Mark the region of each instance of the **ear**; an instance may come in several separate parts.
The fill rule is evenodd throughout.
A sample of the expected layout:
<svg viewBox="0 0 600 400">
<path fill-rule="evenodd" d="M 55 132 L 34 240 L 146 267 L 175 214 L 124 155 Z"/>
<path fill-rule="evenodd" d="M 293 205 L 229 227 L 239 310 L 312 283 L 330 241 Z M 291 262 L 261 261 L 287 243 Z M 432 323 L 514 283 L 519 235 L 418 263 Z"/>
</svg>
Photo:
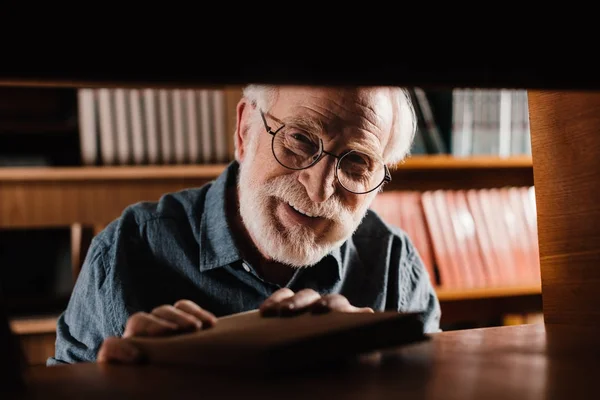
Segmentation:
<svg viewBox="0 0 600 400">
<path fill-rule="evenodd" d="M 235 150 L 235 159 L 240 163 L 243 161 L 246 147 L 249 139 L 248 134 L 251 119 L 250 114 L 256 106 L 245 98 L 242 98 L 238 103 L 236 109 L 236 116 L 237 120 L 234 140 Z"/>
</svg>

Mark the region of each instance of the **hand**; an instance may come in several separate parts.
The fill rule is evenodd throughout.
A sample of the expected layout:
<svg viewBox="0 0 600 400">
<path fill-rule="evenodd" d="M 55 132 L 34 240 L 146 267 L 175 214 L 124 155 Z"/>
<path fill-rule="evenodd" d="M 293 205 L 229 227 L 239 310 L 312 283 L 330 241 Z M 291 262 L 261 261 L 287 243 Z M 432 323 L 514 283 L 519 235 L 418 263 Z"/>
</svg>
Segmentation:
<svg viewBox="0 0 600 400">
<path fill-rule="evenodd" d="M 355 313 L 374 313 L 373 309 L 369 307 L 356 307 L 350 304 L 347 298 L 339 294 L 331 294 L 323 296 L 311 289 L 303 289 L 296 293 L 288 288 L 282 288 L 271 295 L 260 307 L 260 311 L 263 316 L 291 316 L 305 311 L 309 311 L 315 313 L 322 313 L 330 311 L 335 311 Z"/>
<path fill-rule="evenodd" d="M 164 305 L 154 308 L 151 313 L 143 312 L 137 312 L 128 319 L 122 338 L 148 336 L 166 336 L 196 331 L 214 326 L 217 322 L 217 318 L 211 313 L 189 300 L 181 300 L 172 305 Z M 119 338 L 112 337 L 106 339 L 99 350 L 97 358 L 97 362 L 135 362 L 140 361 L 140 351 L 134 346 Z"/>
</svg>

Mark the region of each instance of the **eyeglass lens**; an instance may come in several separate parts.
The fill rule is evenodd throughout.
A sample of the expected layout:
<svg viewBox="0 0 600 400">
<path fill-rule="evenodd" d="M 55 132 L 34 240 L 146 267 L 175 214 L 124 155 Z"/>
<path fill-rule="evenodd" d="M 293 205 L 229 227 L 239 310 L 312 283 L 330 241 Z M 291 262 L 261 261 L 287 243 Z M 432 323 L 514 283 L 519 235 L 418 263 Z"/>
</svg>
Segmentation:
<svg viewBox="0 0 600 400">
<path fill-rule="evenodd" d="M 302 169 L 310 167 L 319 159 L 323 152 L 322 143 L 319 139 L 309 134 L 289 129 L 283 128 L 274 135 L 272 145 L 274 154 L 279 163 L 290 169 Z M 337 176 L 341 185 L 351 192 L 363 193 L 374 189 L 382 182 L 385 176 L 385 168 L 384 163 L 360 151 L 352 151 L 342 156 L 337 164 Z"/>
</svg>

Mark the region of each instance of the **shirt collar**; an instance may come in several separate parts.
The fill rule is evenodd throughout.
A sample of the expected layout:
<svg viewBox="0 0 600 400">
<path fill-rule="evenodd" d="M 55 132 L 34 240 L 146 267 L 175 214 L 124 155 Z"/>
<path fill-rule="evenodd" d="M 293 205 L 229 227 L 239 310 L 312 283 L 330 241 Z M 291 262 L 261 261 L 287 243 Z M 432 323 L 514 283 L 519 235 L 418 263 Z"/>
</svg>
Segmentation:
<svg viewBox="0 0 600 400">
<path fill-rule="evenodd" d="M 341 247 L 337 247 L 332 250 L 326 257 L 332 257 L 335 262 L 334 268 L 332 268 L 334 275 L 334 280 L 336 281 L 342 279 L 343 273 L 342 248 L 346 248 L 345 244 Z"/>
<path fill-rule="evenodd" d="M 227 190 L 237 183 L 237 175 L 239 167 L 238 162 L 233 160 L 209 188 L 206 195 L 203 215 L 201 220 L 199 245 L 200 245 L 199 265 L 200 271 L 205 271 L 228 265 L 243 260 L 236 244 L 227 216 Z M 343 272 L 342 249 L 338 247 L 330 252 L 316 267 L 330 269 L 336 281 L 342 278 Z"/>
<path fill-rule="evenodd" d="M 200 238 L 199 242 L 200 252 L 199 258 L 200 262 L 200 271 L 205 271 L 224 266 L 235 262 L 241 260 L 241 255 L 236 245 L 227 216 L 227 191 L 231 186 L 236 184 L 238 165 L 237 161 L 232 161 L 207 190 L 200 228 Z"/>
</svg>

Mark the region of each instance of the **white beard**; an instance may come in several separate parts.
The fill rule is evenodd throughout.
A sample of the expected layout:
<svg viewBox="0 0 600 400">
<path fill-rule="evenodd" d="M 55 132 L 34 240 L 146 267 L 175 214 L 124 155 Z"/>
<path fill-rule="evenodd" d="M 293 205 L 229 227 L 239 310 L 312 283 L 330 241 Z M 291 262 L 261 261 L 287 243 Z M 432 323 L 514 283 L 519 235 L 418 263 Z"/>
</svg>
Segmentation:
<svg viewBox="0 0 600 400">
<path fill-rule="evenodd" d="M 259 249 L 267 258 L 297 268 L 311 266 L 317 263 L 332 250 L 340 246 L 350 237 L 360 224 L 368 208 L 368 203 L 354 213 L 348 210 L 335 195 L 322 204 L 313 203 L 309 198 L 303 185 L 293 175 L 285 175 L 274 178 L 265 184 L 254 181 L 252 167 L 255 152 L 251 145 L 246 157 L 239 170 L 238 189 L 241 219 Z M 323 215 L 334 221 L 332 228 L 318 236 L 311 228 L 298 225 L 290 228 L 281 224 L 275 212 L 279 201 L 289 202 L 312 214 Z"/>
</svg>

